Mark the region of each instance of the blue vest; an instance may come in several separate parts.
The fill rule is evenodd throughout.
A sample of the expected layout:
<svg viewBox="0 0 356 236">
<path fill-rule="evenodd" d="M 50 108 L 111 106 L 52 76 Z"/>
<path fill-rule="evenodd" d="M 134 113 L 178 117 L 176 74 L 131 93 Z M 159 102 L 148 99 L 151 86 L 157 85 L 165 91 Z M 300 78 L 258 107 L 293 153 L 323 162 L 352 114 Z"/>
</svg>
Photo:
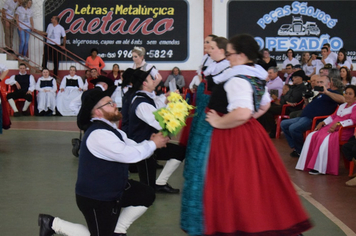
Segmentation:
<svg viewBox="0 0 356 236">
<path fill-rule="evenodd" d="M 27 92 L 29 88 L 30 84 L 30 75 L 28 74 L 23 75 L 17 74 L 19 75 L 15 75 L 15 80 L 19 83 L 21 87 L 20 91 L 25 91 Z M 16 89 L 17 91 L 17 88 Z"/>
<path fill-rule="evenodd" d="M 86 131 L 81 142 L 79 159 L 78 176 L 76 186 L 76 194 L 85 197 L 101 201 L 113 201 L 120 200 L 127 183 L 128 177 L 128 164 L 100 159 L 92 154 L 88 149 L 86 143 L 88 137 L 94 130 L 103 129 L 111 131 L 121 140 L 123 140 L 121 134 L 115 129 L 106 123 L 99 121 L 94 121 Z"/>
<path fill-rule="evenodd" d="M 156 108 L 154 101 L 147 94 L 138 92 L 139 93 L 136 93 L 137 96 L 134 101 L 131 105 L 129 111 L 129 122 L 128 137 L 138 143 L 139 143 L 145 140 L 149 140 L 152 134 L 158 132 L 158 130 L 157 130 L 143 121 L 139 118 L 137 117 L 136 113 L 136 109 L 139 104 L 144 102 L 152 105 Z"/>
</svg>

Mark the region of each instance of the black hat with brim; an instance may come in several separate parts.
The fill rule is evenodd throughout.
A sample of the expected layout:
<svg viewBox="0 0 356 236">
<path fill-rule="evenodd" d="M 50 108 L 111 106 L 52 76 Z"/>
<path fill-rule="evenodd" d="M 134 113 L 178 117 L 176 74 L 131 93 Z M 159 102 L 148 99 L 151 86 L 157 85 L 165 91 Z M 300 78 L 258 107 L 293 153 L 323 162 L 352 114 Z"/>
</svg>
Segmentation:
<svg viewBox="0 0 356 236">
<path fill-rule="evenodd" d="M 131 79 L 133 75 L 133 74 L 135 71 L 135 69 L 129 68 L 125 70 L 122 75 L 123 80 L 122 85 L 124 87 L 130 84 L 131 83 Z"/>
<path fill-rule="evenodd" d="M 103 82 L 107 84 L 109 88 L 110 87 L 115 85 L 114 84 L 113 80 L 112 80 L 109 78 L 101 75 L 99 76 L 95 79 L 93 79 L 89 82 L 95 85 L 99 82 Z"/>
<path fill-rule="evenodd" d="M 102 91 L 101 89 L 92 89 L 85 92 L 85 96 L 82 99 L 82 105 L 77 117 L 77 124 L 80 130 L 85 130 L 90 126 L 91 114 L 92 110 L 99 101 L 103 98 L 107 96 L 111 97 L 116 88 L 116 86 L 111 86 L 113 87 L 109 87 L 106 91 Z"/>
<path fill-rule="evenodd" d="M 131 82 L 134 89 L 135 90 L 139 90 L 139 89 L 143 83 L 150 74 L 151 71 L 153 67 L 151 69 L 147 71 L 143 71 L 139 69 L 135 69 L 135 70 L 132 74 L 131 78 Z"/>
<path fill-rule="evenodd" d="M 306 76 L 304 70 L 299 70 L 295 72 L 292 74 L 292 77 L 300 77 L 304 80 Z"/>
</svg>

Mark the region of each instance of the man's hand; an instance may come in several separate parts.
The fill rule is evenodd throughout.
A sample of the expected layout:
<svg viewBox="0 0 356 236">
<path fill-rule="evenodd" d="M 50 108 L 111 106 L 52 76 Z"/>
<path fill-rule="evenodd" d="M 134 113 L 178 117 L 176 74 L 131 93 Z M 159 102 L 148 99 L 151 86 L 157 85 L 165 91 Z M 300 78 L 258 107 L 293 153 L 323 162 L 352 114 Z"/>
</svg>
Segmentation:
<svg viewBox="0 0 356 236">
<path fill-rule="evenodd" d="M 32 91 L 28 90 L 26 94 L 32 94 Z"/>
<path fill-rule="evenodd" d="M 286 102 L 287 104 L 293 107 L 294 107 L 298 104 L 296 103 L 294 103 Z"/>
<path fill-rule="evenodd" d="M 16 84 L 15 84 L 18 90 L 22 89 L 21 88 L 21 86 L 17 81 Z"/>
<path fill-rule="evenodd" d="M 168 137 L 164 137 L 161 132 L 160 132 L 156 134 L 152 134 L 150 140 L 154 142 L 158 150 L 158 148 L 166 147 L 166 143 L 170 140 L 169 139 Z"/>
<path fill-rule="evenodd" d="M 60 92 L 64 92 L 64 88 L 62 88 L 61 87 Z"/>
</svg>

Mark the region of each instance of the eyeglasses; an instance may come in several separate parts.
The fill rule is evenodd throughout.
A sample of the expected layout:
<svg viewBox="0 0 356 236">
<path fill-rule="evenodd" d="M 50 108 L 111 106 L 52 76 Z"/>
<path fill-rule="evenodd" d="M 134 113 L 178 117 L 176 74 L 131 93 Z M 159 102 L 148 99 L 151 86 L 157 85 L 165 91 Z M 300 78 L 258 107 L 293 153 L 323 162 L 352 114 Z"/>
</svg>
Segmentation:
<svg viewBox="0 0 356 236">
<path fill-rule="evenodd" d="M 115 103 L 117 102 L 112 101 L 108 102 L 104 104 L 103 105 L 98 107 L 97 109 L 99 109 L 107 105 L 111 105 L 109 106 L 113 107 L 117 104 Z"/>
<path fill-rule="evenodd" d="M 238 53 L 232 53 L 226 52 L 225 55 L 227 57 L 231 57 L 229 56 L 236 54 L 240 54 Z"/>
</svg>

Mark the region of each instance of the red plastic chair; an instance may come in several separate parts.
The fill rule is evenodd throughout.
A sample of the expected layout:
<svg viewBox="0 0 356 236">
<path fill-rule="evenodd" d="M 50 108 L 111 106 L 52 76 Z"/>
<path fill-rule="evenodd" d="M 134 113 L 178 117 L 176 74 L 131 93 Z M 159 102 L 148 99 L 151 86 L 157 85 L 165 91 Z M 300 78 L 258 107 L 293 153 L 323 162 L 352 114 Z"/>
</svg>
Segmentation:
<svg viewBox="0 0 356 236">
<path fill-rule="evenodd" d="M 283 104 L 281 115 L 280 114 L 277 118 L 276 127 L 276 139 L 279 139 L 281 131 L 281 129 L 280 125 L 282 120 L 284 119 L 288 119 L 290 118 L 289 115 L 286 115 L 286 111 L 287 107 L 291 107 L 291 105 L 289 104 L 285 104 L 284 106 Z M 302 105 L 304 102 L 304 100 L 302 100 L 295 105 L 297 106 Z"/>
<path fill-rule="evenodd" d="M 35 97 L 35 92 L 32 92 L 32 99 L 31 103 L 29 107 L 31 116 L 34 116 L 35 114 L 34 102 L 36 98 Z M 6 86 L 8 86 L 7 93 L 7 94 L 10 93 L 14 92 L 14 90 L 12 86 L 8 85 Z M 15 99 L 15 104 L 17 104 L 17 102 L 24 102 L 27 100 L 23 98 L 18 98 L 20 99 Z M 12 117 L 14 113 L 13 109 L 11 109 L 10 104 L 8 107 L 9 109 L 9 113 Z"/>
<path fill-rule="evenodd" d="M 346 169 L 349 169 L 349 177 L 353 177 L 355 175 L 353 175 L 355 163 L 352 161 L 348 161 L 344 156 L 342 152 L 341 152 L 344 159 L 344 164 Z M 348 140 L 342 140 L 342 130 L 353 128 L 354 130 L 356 127 L 356 125 L 352 125 L 354 126 L 342 127 L 340 127 L 339 132 L 338 130 L 339 136 L 339 143 L 341 149 L 341 146 L 348 142 Z"/>
</svg>

